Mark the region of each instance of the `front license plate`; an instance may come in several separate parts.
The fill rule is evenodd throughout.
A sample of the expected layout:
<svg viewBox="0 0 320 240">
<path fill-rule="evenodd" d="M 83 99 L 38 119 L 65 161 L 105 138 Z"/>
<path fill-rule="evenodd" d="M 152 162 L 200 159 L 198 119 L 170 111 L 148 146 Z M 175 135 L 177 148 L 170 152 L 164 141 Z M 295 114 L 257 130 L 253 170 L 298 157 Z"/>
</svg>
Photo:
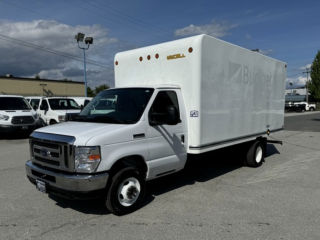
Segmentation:
<svg viewBox="0 0 320 240">
<path fill-rule="evenodd" d="M 22 126 L 22 129 L 28 129 L 28 126 Z"/>
<path fill-rule="evenodd" d="M 46 183 L 40 180 L 36 180 L 36 188 L 40 191 L 44 193 L 47 193 L 46 184 Z"/>
</svg>

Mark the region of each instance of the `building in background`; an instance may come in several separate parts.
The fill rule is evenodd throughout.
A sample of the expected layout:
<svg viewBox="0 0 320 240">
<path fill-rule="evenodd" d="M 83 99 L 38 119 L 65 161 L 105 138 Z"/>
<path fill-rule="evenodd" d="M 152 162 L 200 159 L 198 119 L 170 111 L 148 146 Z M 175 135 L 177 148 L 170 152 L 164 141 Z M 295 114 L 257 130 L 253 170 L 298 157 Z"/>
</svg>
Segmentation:
<svg viewBox="0 0 320 240">
<path fill-rule="evenodd" d="M 304 87 L 295 87 L 297 88 L 287 89 L 286 88 L 285 97 L 285 102 L 297 102 L 306 101 L 306 88 Z M 311 95 L 309 93 L 308 95 L 308 102 L 313 102 L 313 99 Z"/>
<path fill-rule="evenodd" d="M 9 74 L 5 76 L 0 76 L 0 94 L 12 95 L 33 96 L 78 96 L 80 97 L 85 96 L 85 86 L 84 82 L 81 82 L 61 80 L 36 79 L 32 78 L 22 78 L 14 77 Z"/>
</svg>

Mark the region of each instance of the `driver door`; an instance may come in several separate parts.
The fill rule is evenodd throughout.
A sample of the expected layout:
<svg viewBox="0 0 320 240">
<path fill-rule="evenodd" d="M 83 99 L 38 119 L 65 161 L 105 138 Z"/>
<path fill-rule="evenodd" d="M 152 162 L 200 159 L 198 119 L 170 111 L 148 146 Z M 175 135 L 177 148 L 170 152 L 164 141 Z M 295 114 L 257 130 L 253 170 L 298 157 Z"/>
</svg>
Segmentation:
<svg viewBox="0 0 320 240">
<path fill-rule="evenodd" d="M 187 155 L 186 149 L 187 143 L 186 144 L 187 134 L 187 127 L 185 119 L 184 110 L 180 108 L 179 102 L 182 102 L 180 90 L 173 89 L 175 90 L 162 90 L 158 92 L 149 110 L 149 117 L 146 122 L 147 126 L 146 134 L 149 150 L 149 159 L 148 164 L 150 168 L 149 178 L 154 178 L 174 172 L 183 168 L 185 164 Z M 173 106 L 177 108 L 181 120 L 178 124 L 174 125 L 161 124 L 157 125 L 150 124 L 150 122 L 155 120 L 159 122 L 164 122 L 165 117 L 161 116 L 161 113 L 165 113 L 167 106 Z M 150 119 L 150 112 L 160 113 L 160 116 L 155 119 Z"/>
</svg>

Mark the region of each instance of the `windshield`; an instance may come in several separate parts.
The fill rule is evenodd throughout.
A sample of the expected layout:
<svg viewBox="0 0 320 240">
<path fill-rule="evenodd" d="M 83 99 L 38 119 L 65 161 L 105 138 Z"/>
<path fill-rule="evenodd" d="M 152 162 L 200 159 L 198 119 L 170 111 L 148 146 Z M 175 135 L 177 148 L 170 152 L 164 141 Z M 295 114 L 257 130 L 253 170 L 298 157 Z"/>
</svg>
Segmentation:
<svg viewBox="0 0 320 240">
<path fill-rule="evenodd" d="M 79 105 L 72 99 L 68 99 L 60 98 L 62 99 L 56 98 L 52 99 L 50 99 L 48 100 L 51 108 L 53 110 L 62 110 L 71 109 L 75 110 L 76 109 L 80 109 Z"/>
<path fill-rule="evenodd" d="M 14 97 L 0 97 L 0 110 L 31 110 L 31 108 L 30 106 L 24 98 Z"/>
<path fill-rule="evenodd" d="M 122 89 L 112 89 L 101 92 L 92 100 L 88 104 L 79 115 L 75 117 L 74 121 L 84 121 L 104 123 L 131 124 L 135 123 L 140 120 L 145 108 L 149 101 L 154 89 L 150 88 L 124 88 Z"/>
</svg>

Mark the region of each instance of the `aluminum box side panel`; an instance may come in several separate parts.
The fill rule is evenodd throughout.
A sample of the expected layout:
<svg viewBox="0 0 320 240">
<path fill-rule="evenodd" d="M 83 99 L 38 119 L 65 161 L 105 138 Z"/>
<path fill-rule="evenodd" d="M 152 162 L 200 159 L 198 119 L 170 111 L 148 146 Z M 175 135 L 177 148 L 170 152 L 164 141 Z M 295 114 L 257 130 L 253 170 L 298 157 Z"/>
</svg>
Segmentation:
<svg viewBox="0 0 320 240">
<path fill-rule="evenodd" d="M 209 37 L 203 37 L 201 76 L 201 98 L 200 121 L 200 142 L 191 144 L 194 146 L 200 146 L 207 145 L 211 143 L 220 142 L 261 133 L 266 133 L 268 129 L 272 131 L 282 129 L 284 124 L 284 103 L 285 91 L 286 69 L 285 63 L 279 61 L 265 56 L 259 53 L 250 51 L 228 43 Z"/>
</svg>

